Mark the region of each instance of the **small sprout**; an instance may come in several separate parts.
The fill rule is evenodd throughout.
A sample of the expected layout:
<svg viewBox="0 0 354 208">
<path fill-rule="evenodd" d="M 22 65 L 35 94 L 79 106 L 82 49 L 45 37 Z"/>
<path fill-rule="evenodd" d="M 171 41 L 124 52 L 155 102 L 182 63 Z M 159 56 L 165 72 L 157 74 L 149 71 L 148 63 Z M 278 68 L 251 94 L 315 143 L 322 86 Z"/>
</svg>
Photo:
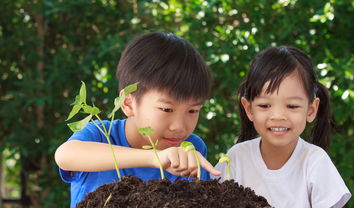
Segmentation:
<svg viewBox="0 0 354 208">
<path fill-rule="evenodd" d="M 196 150 L 194 146 L 191 142 L 185 141 L 183 141 L 180 145 L 182 148 L 183 146 L 184 151 L 189 152 L 189 151 L 193 151 L 197 165 L 198 170 L 197 171 L 197 177 L 200 181 L 201 172 L 200 163 Z"/>
<path fill-rule="evenodd" d="M 104 207 L 105 207 L 109 201 L 110 201 L 112 197 L 112 193 L 110 193 L 110 194 L 105 201 L 103 208 Z"/>
<path fill-rule="evenodd" d="M 230 178 L 230 157 L 227 155 L 223 153 L 221 154 L 220 155 L 219 163 L 221 163 L 226 162 L 227 164 L 227 172 L 226 179 L 229 180 L 230 180 L 231 176 Z"/>
<path fill-rule="evenodd" d="M 149 145 L 143 145 L 142 148 L 147 150 L 152 149 L 153 149 L 153 147 Z"/>
<path fill-rule="evenodd" d="M 164 174 L 162 164 L 158 154 L 157 151 L 156 147 L 158 143 L 158 139 L 155 144 L 153 142 L 150 135 L 154 133 L 154 130 L 149 127 L 145 127 L 147 128 L 139 128 L 138 131 L 141 135 L 146 136 L 148 137 L 150 144 L 151 145 L 145 145 L 141 148 L 146 149 L 153 149 L 155 155 L 159 163 L 160 169 L 161 178 L 163 181 L 164 177 Z"/>
<path fill-rule="evenodd" d="M 123 96 L 115 98 L 115 107 L 113 111 L 108 115 L 111 120 L 110 125 L 108 131 L 102 121 L 98 115 L 101 111 L 97 107 L 88 105 L 86 103 L 86 86 L 83 80 L 81 85 L 79 95 L 76 96 L 73 104 L 72 102 L 73 107 L 66 121 L 69 120 L 77 114 L 82 109 L 84 114 L 90 114 L 82 120 L 67 124 L 70 129 L 74 132 L 79 131 L 86 127 L 89 121 L 92 121 L 95 126 L 104 134 L 107 140 L 113 156 L 115 167 L 119 180 L 121 180 L 120 171 L 119 173 L 118 163 L 114 153 L 112 145 L 109 137 L 114 117 L 114 113 L 120 108 L 126 96 L 130 93 L 134 92 L 137 88 L 137 83 L 127 86 L 123 91 Z M 96 117 L 100 121 L 101 125 L 100 127 L 91 117 Z M 110 200 L 111 194 L 107 200 L 105 204 Z"/>
</svg>

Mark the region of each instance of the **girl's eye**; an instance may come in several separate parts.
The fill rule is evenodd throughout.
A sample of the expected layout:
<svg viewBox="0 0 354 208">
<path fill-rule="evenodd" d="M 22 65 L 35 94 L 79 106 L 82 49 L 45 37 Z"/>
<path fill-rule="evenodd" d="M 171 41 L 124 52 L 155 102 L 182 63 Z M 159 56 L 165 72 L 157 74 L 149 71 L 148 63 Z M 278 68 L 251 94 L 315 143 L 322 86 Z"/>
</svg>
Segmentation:
<svg viewBox="0 0 354 208">
<path fill-rule="evenodd" d="M 287 105 L 288 108 L 293 109 L 299 108 L 301 106 L 295 105 Z"/>
<path fill-rule="evenodd" d="M 258 106 L 261 108 L 269 108 L 271 106 L 268 104 L 259 104 Z"/>
<path fill-rule="evenodd" d="M 173 110 L 169 108 L 160 108 L 160 110 L 162 110 L 164 112 L 169 112 L 167 113 L 173 112 Z"/>
<path fill-rule="evenodd" d="M 189 110 L 189 113 L 194 113 L 192 114 L 196 113 L 199 113 L 199 110 Z"/>
</svg>

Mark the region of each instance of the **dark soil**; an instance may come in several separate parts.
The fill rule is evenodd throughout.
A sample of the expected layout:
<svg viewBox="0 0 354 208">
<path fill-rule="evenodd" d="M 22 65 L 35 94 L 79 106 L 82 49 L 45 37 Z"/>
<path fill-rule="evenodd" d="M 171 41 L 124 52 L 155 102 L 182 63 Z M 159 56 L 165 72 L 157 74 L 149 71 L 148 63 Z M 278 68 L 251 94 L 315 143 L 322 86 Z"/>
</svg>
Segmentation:
<svg viewBox="0 0 354 208">
<path fill-rule="evenodd" d="M 196 180 L 192 182 L 181 180 L 174 183 L 167 180 L 152 180 L 144 182 L 133 176 L 122 177 L 122 181 L 103 185 L 98 188 L 94 191 L 88 194 L 84 200 L 78 204 L 77 208 L 100 208 L 104 207 L 105 202 L 108 201 L 105 208 L 136 207 L 147 208 L 151 207 L 172 208 L 186 208 L 191 207 L 196 208 L 200 207 L 207 208 L 227 208 L 231 207 L 246 208 L 256 208 L 271 207 L 263 196 L 258 196 L 249 188 L 245 188 L 232 180 L 219 183 L 218 180 L 202 181 Z"/>
</svg>

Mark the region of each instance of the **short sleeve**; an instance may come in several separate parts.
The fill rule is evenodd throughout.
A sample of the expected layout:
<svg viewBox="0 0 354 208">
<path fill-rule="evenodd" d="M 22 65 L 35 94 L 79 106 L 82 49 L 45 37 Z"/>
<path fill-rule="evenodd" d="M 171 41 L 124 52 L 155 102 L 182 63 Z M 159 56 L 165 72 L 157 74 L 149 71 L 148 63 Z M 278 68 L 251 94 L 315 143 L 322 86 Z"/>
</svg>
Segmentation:
<svg viewBox="0 0 354 208">
<path fill-rule="evenodd" d="M 347 203 L 351 196 L 351 194 L 345 184 L 339 173 L 336 168 L 327 154 L 323 150 L 323 155 L 316 161 L 314 161 L 313 166 L 309 170 L 310 177 L 309 178 L 310 191 L 311 195 L 310 197 L 311 203 L 313 208 L 324 208 L 333 207 L 338 208 L 342 207 Z"/>
<path fill-rule="evenodd" d="M 102 142 L 102 136 L 95 124 L 91 122 L 89 122 L 85 128 L 77 132 L 74 132 L 70 138 L 69 137 L 68 141 L 76 140 L 85 141 Z M 83 172 L 77 171 L 67 171 L 60 168 L 59 169 L 59 173 L 63 181 L 69 183 L 76 181 L 82 176 Z"/>
</svg>

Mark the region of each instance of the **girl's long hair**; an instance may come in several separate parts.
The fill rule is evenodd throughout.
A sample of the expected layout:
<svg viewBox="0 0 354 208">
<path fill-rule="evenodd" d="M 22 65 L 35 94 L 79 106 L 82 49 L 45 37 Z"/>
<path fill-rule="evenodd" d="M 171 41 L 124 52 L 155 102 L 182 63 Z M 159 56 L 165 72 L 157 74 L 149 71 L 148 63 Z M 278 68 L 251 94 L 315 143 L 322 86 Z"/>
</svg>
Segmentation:
<svg viewBox="0 0 354 208">
<path fill-rule="evenodd" d="M 249 140 L 255 138 L 257 134 L 252 122 L 249 120 L 241 102 L 241 98 L 245 97 L 250 103 L 260 94 L 265 83 L 269 81 L 269 84 L 266 93 L 272 93 L 279 88 L 279 86 L 283 79 L 291 73 L 296 71 L 300 77 L 309 100 L 311 103 L 317 96 L 320 100 L 318 110 L 311 133 L 311 137 L 312 143 L 326 150 L 330 142 L 329 136 L 333 123 L 330 108 L 330 103 L 328 90 L 320 83 L 318 81 L 314 70 L 312 64 L 311 58 L 302 51 L 296 48 L 288 46 L 281 46 L 277 47 L 271 47 L 261 52 L 252 60 L 250 68 L 245 81 L 240 86 L 238 93 L 239 97 L 238 106 L 241 119 L 241 129 L 238 142 Z"/>
</svg>

